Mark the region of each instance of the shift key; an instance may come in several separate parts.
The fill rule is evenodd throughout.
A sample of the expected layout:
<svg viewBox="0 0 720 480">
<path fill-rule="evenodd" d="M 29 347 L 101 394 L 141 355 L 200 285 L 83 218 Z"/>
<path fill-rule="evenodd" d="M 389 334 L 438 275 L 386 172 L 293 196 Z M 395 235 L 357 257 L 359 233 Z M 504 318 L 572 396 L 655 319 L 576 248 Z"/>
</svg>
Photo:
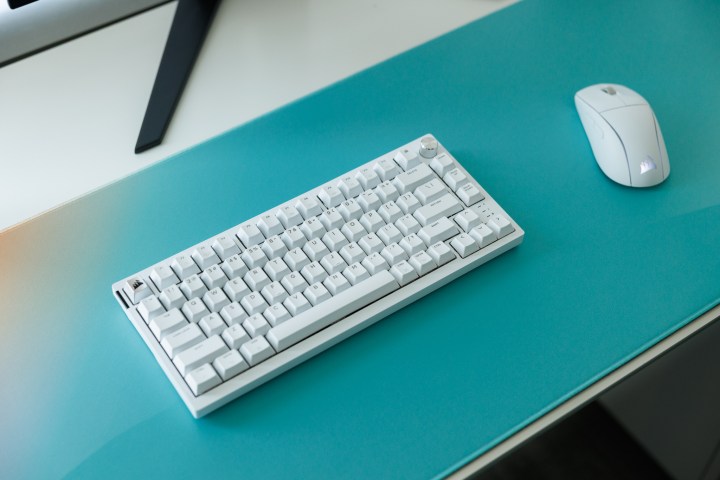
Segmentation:
<svg viewBox="0 0 720 480">
<path fill-rule="evenodd" d="M 459 231 L 455 223 L 450 221 L 447 217 L 442 217 L 434 223 L 427 225 L 419 230 L 417 234 L 428 246 L 438 242 L 444 241 L 458 234 Z"/>
<path fill-rule="evenodd" d="M 206 363 L 210 363 L 216 358 L 229 350 L 227 346 L 218 335 L 214 335 L 192 347 L 178 354 L 173 361 L 175 365 L 183 376 L 186 376 L 189 372 Z"/>
</svg>

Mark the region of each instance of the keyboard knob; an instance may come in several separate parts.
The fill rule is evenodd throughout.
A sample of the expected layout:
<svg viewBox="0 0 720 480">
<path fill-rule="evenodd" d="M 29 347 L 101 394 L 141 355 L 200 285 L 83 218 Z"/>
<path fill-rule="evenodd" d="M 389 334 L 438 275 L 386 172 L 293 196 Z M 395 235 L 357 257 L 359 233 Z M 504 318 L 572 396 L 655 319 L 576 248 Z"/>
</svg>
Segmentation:
<svg viewBox="0 0 720 480">
<path fill-rule="evenodd" d="M 419 154 L 423 157 L 428 159 L 433 158 L 437 154 L 438 148 L 438 142 L 432 137 L 428 136 L 424 137 L 420 140 L 420 147 Z"/>
</svg>

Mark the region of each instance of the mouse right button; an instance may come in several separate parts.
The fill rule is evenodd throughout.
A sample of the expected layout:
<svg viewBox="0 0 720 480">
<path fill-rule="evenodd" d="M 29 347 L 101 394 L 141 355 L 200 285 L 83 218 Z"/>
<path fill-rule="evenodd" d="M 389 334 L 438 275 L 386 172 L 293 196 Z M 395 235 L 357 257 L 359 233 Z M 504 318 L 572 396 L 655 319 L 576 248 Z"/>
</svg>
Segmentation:
<svg viewBox="0 0 720 480">
<path fill-rule="evenodd" d="M 632 187 L 647 187 L 655 185 L 663 181 L 663 167 L 658 146 L 658 141 L 653 114 L 648 105 L 631 106 L 616 110 L 605 112 L 602 115 L 615 130 L 619 136 L 626 152 Z"/>
</svg>

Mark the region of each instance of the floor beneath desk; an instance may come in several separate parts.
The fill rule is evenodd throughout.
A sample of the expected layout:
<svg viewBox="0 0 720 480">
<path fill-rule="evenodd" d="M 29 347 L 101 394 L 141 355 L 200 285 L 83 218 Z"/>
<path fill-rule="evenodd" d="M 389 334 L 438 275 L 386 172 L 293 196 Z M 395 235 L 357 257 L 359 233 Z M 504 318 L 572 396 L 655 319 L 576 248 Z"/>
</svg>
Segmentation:
<svg viewBox="0 0 720 480">
<path fill-rule="evenodd" d="M 599 403 L 594 402 L 540 435 L 488 468 L 472 477 L 476 480 L 557 479 L 582 479 L 586 480 L 605 479 L 625 480 L 646 479 L 670 480 L 671 478 L 613 418 Z"/>
</svg>

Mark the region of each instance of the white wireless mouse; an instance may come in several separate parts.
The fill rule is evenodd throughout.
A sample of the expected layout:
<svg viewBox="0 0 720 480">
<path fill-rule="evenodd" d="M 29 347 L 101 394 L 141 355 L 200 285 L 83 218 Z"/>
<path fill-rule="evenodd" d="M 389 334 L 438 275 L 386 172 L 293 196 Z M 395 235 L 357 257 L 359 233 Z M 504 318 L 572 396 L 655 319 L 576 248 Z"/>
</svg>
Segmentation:
<svg viewBox="0 0 720 480">
<path fill-rule="evenodd" d="M 575 93 L 575 104 L 595 157 L 598 164 L 607 177 L 620 184 L 633 187 L 651 187 L 664 181 L 670 173 L 670 167 L 666 147 L 655 115 L 647 101 L 636 92 L 622 85 L 610 84 L 597 84 L 585 88 Z"/>
</svg>

